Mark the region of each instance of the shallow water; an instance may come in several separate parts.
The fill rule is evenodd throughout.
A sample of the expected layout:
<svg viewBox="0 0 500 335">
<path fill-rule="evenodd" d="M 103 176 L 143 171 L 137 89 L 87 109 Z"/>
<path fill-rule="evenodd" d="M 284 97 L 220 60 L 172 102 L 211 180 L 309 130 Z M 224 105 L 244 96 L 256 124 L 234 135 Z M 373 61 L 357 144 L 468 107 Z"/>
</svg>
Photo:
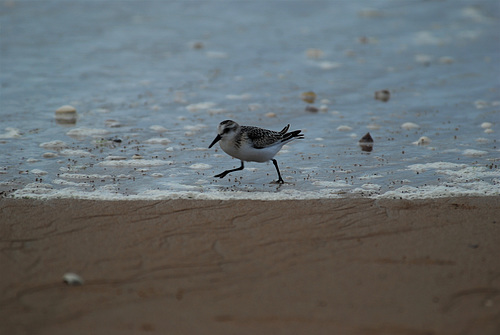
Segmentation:
<svg viewBox="0 0 500 335">
<path fill-rule="evenodd" d="M 500 151 L 498 146 L 500 118 L 500 38 L 500 6 L 497 1 L 464 1 L 434 1 L 202 2 L 116 2 L 4 1 L 0 3 L 1 50 L 0 189 L 4 195 L 20 197 L 77 197 L 101 199 L 156 199 L 177 197 L 278 199 L 359 196 L 408 198 L 465 195 L 500 195 Z M 276 156 L 286 185 L 268 183 L 277 178 L 273 164 L 247 163 L 245 170 L 232 173 L 224 179 L 212 178 L 215 174 L 240 165 L 217 147 L 207 148 L 215 136 L 218 123 L 226 119 L 275 130 L 291 123 L 291 129 L 301 129 L 307 138 L 290 143 Z M 64 105 L 73 105 L 78 112 L 74 123 L 56 121 L 55 110 Z M 357 141 L 369 131 L 374 140 L 373 151 L 362 151 Z M 302 92 L 314 91 L 316 112 L 305 111 L 310 104 L 301 99 Z M 373 98 L 376 91 L 388 90 L 391 98 L 385 102 Z M 431 142 L 417 145 L 424 135 Z"/>
</svg>

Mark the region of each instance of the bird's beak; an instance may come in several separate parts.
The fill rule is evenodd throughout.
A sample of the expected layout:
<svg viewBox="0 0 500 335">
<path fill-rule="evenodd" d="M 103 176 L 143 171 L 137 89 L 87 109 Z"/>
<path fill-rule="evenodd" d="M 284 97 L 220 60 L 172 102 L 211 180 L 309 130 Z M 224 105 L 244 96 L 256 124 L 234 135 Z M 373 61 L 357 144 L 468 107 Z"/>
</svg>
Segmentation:
<svg viewBox="0 0 500 335">
<path fill-rule="evenodd" d="M 221 140 L 221 136 L 219 135 L 217 135 L 213 141 L 209 146 L 208 148 L 210 148 L 220 140 Z"/>
</svg>

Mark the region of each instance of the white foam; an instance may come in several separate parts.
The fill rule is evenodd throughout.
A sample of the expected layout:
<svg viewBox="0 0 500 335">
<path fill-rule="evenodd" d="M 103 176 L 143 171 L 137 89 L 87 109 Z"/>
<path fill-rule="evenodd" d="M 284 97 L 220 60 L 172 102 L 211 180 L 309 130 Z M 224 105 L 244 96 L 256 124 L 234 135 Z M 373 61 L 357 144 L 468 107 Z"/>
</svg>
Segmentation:
<svg viewBox="0 0 500 335">
<path fill-rule="evenodd" d="M 382 187 L 380 185 L 371 183 L 366 183 L 361 186 L 361 188 L 367 190 L 371 190 L 380 191 Z"/>
<path fill-rule="evenodd" d="M 105 160 L 110 161 L 126 160 L 127 158 L 123 156 L 107 156 L 105 159 Z"/>
<path fill-rule="evenodd" d="M 443 40 L 435 36 L 432 32 L 428 31 L 421 31 L 416 33 L 414 38 L 417 45 L 438 45 L 444 42 L 443 41 Z"/>
<path fill-rule="evenodd" d="M 342 188 L 348 187 L 352 186 L 350 185 L 344 181 L 314 181 L 312 184 L 316 186 L 324 187 L 329 188 Z"/>
<path fill-rule="evenodd" d="M 48 173 L 49 172 L 42 170 L 38 169 L 34 169 L 30 171 L 32 174 L 41 175 L 47 175 Z"/>
<path fill-rule="evenodd" d="M 359 177 L 359 180 L 368 180 L 373 179 L 380 178 L 384 177 L 380 174 L 373 174 L 371 175 L 364 175 Z"/>
<path fill-rule="evenodd" d="M 60 179 L 55 179 L 54 184 L 68 187 L 61 189 L 53 189 L 52 185 L 37 183 L 28 184 L 22 189 L 17 190 L 10 195 L 15 198 L 21 198 L 25 197 L 39 199 L 67 198 L 101 200 L 160 200 L 183 199 L 218 200 L 296 200 L 319 199 L 330 199 L 341 198 L 348 194 L 376 199 L 383 198 L 410 199 L 421 199 L 462 196 L 500 196 L 500 178 L 496 184 L 481 181 L 477 181 L 460 184 L 453 184 L 449 183 L 437 186 L 430 185 L 417 187 L 405 185 L 396 189 L 380 194 L 380 185 L 374 184 L 365 184 L 351 191 L 335 188 L 325 188 L 313 191 L 300 191 L 291 188 L 268 192 L 262 191 L 222 190 L 218 189 L 214 191 L 205 182 L 188 185 L 173 182 L 161 184 L 162 190 L 146 190 L 134 195 L 128 195 L 117 192 L 116 186 L 111 184 L 100 187 L 94 191 L 81 190 L 81 187 L 88 187 L 89 183 L 78 183 Z"/>
<path fill-rule="evenodd" d="M 65 149 L 61 151 L 60 150 L 60 155 L 64 156 L 68 156 L 87 157 L 94 156 L 93 154 L 89 152 L 84 150 L 74 149 Z"/>
<path fill-rule="evenodd" d="M 171 143 L 171 140 L 167 138 L 151 138 L 147 140 L 146 139 L 145 143 L 150 144 L 160 144 L 165 145 Z"/>
<path fill-rule="evenodd" d="M 368 129 L 373 130 L 378 130 L 382 127 L 380 125 L 376 124 L 370 124 L 366 126 Z"/>
<path fill-rule="evenodd" d="M 5 133 L 0 134 L 0 139 L 7 139 L 20 138 L 22 134 L 21 133 L 19 129 L 10 127 L 6 127 L 8 128 L 5 128 Z"/>
<path fill-rule="evenodd" d="M 471 181 L 480 181 L 486 178 L 500 177 L 500 170 L 496 169 L 495 170 L 491 169 L 482 166 L 476 167 L 478 166 L 467 166 L 459 170 L 440 170 L 439 172 L 445 175 L 450 176 L 450 180 L 457 183 L 467 183 Z"/>
<path fill-rule="evenodd" d="M 317 65 L 320 69 L 325 70 L 330 70 L 339 68 L 343 65 L 342 64 L 338 62 L 324 61 L 320 61 L 322 62 L 318 62 Z"/>
<path fill-rule="evenodd" d="M 168 131 L 165 127 L 158 125 L 151 125 L 153 126 L 148 127 L 152 130 L 159 133 L 163 133 Z"/>
<path fill-rule="evenodd" d="M 428 64 L 434 59 L 430 56 L 425 54 L 419 54 L 415 55 L 415 61 L 420 64 Z"/>
<path fill-rule="evenodd" d="M 252 97 L 251 94 L 247 93 L 245 93 L 243 94 L 238 95 L 232 94 L 226 95 L 226 99 L 231 100 L 247 100 L 251 98 Z"/>
<path fill-rule="evenodd" d="M 430 144 L 431 141 L 429 137 L 425 136 L 420 137 L 417 141 L 411 143 L 413 144 L 416 145 L 425 145 Z"/>
<path fill-rule="evenodd" d="M 250 111 L 254 111 L 258 110 L 262 108 L 262 105 L 257 103 L 253 103 L 248 105 L 248 110 Z"/>
<path fill-rule="evenodd" d="M 213 108 L 216 104 L 213 102 L 200 102 L 202 103 L 191 104 L 185 107 L 190 112 L 196 112 L 200 110 L 205 110 Z"/>
<path fill-rule="evenodd" d="M 60 150 L 68 147 L 67 143 L 63 141 L 59 140 L 53 140 L 55 141 L 45 142 L 40 144 L 39 146 L 42 148 L 50 150 Z"/>
<path fill-rule="evenodd" d="M 110 175 L 90 174 L 89 174 L 64 173 L 59 175 L 60 178 L 71 179 L 87 180 L 102 179 L 110 179 L 113 177 Z"/>
<path fill-rule="evenodd" d="M 189 166 L 189 168 L 198 170 L 209 169 L 212 167 L 211 165 L 203 163 L 196 163 Z"/>
<path fill-rule="evenodd" d="M 448 184 L 436 186 L 426 186 L 414 187 L 405 185 L 395 190 L 386 192 L 376 197 L 379 198 L 394 198 L 399 199 L 399 198 L 412 200 L 415 199 L 440 198 L 445 197 L 468 196 L 496 196 L 500 195 L 500 186 L 496 186 L 486 182 L 467 182 L 469 183 L 458 185 Z"/>
<path fill-rule="evenodd" d="M 476 100 L 474 103 L 474 104 L 477 109 L 481 109 L 485 108 L 489 106 L 489 103 L 487 101 L 481 100 Z"/>
<path fill-rule="evenodd" d="M 157 160 L 151 159 L 153 160 L 139 159 L 133 159 L 129 160 L 115 160 L 103 161 L 97 164 L 98 166 L 111 167 L 142 167 L 153 166 L 170 165 L 174 163 L 171 161 L 161 160 Z"/>
<path fill-rule="evenodd" d="M 84 182 L 80 183 L 75 182 L 61 179 L 56 179 L 52 181 L 53 184 L 62 186 L 81 187 L 85 187 L 89 186 L 89 183 Z"/>
<path fill-rule="evenodd" d="M 187 125 L 183 127 L 184 130 L 193 131 L 199 131 L 207 127 L 205 124 L 198 124 L 194 125 Z"/>
<path fill-rule="evenodd" d="M 458 169 L 463 168 L 467 166 L 466 164 L 461 164 L 446 162 L 433 162 L 435 163 L 417 164 L 413 164 L 408 166 L 408 169 L 413 170 L 419 172 L 423 172 L 429 169 L 437 169 L 441 170 L 448 169 Z"/>
<path fill-rule="evenodd" d="M 486 151 L 471 149 L 467 149 L 463 151 L 463 155 L 465 156 L 472 157 L 480 157 L 484 156 L 488 154 L 488 152 Z"/>
<path fill-rule="evenodd" d="M 100 136 L 105 135 L 109 133 L 106 129 L 92 128 L 75 128 L 70 130 L 65 134 L 71 137 L 87 137 Z"/>
<path fill-rule="evenodd" d="M 206 54 L 207 57 L 210 58 L 219 59 L 223 59 L 228 57 L 227 53 L 218 51 L 207 51 Z"/>
</svg>

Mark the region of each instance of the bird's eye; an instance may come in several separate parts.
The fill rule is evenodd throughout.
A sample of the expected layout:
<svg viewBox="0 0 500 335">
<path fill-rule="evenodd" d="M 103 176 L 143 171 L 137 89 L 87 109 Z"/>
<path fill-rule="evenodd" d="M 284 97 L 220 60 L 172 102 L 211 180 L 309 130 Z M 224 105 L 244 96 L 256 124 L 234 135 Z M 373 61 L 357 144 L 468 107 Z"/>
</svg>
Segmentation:
<svg viewBox="0 0 500 335">
<path fill-rule="evenodd" d="M 230 130 L 230 128 L 226 128 L 223 130 L 223 134 L 225 134 L 229 132 Z"/>
</svg>

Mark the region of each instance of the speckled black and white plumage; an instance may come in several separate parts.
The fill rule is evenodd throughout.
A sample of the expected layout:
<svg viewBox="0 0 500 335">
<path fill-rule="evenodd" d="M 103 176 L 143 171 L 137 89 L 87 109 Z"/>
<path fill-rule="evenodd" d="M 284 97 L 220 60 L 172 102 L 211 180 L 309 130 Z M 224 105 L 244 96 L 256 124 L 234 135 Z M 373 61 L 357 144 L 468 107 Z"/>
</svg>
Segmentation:
<svg viewBox="0 0 500 335">
<path fill-rule="evenodd" d="M 230 172 L 244 169 L 244 161 L 265 162 L 271 160 L 275 166 L 279 177 L 278 183 L 283 183 L 276 160 L 273 158 L 285 144 L 295 139 L 300 139 L 304 137 L 300 130 L 288 132 L 289 124 L 280 131 L 274 131 L 252 126 L 242 126 L 231 120 L 225 120 L 220 123 L 218 127 L 218 134 L 209 147 L 210 148 L 219 141 L 222 150 L 231 156 L 241 160 L 241 164 L 240 168 L 225 171 L 215 177 L 222 178 Z"/>
</svg>

